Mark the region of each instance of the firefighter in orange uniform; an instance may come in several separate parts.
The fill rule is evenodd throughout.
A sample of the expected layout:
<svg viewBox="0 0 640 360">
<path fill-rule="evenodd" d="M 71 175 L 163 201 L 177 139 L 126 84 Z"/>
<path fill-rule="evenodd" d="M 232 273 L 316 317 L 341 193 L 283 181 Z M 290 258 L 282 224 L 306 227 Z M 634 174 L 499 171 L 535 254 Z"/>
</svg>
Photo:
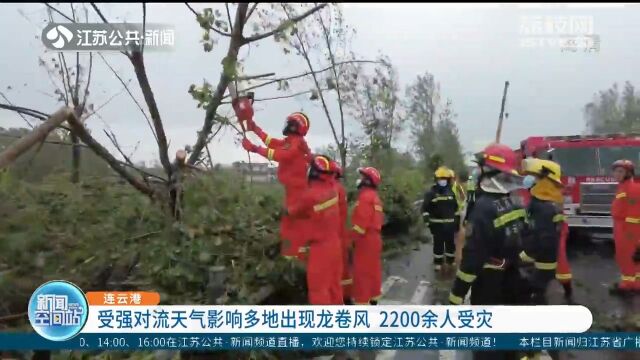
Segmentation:
<svg viewBox="0 0 640 360">
<path fill-rule="evenodd" d="M 565 219 L 564 219 L 561 230 L 557 255 L 557 266 L 555 275 L 556 279 L 562 286 L 564 290 L 564 294 L 565 298 L 570 304 L 573 303 L 572 280 L 572 274 L 569 262 L 568 261 L 566 244 L 569 233 L 569 226 Z"/>
<path fill-rule="evenodd" d="M 324 156 L 313 156 L 308 174 L 309 187 L 291 205 L 286 207 L 285 211 L 292 219 L 305 219 L 306 231 L 305 239 L 309 248 L 307 260 L 307 277 L 308 297 L 310 305 L 343 305 L 343 299 L 341 287 L 342 267 L 342 246 L 340 237 L 342 221 L 340 217 L 339 197 L 335 184 L 335 176 L 331 168 L 331 160 Z"/>
<path fill-rule="evenodd" d="M 342 281 L 341 281 L 344 300 L 344 304 L 351 304 L 351 290 L 353 281 L 351 272 L 350 257 L 352 243 L 346 226 L 348 213 L 348 207 L 346 191 L 341 180 L 343 177 L 343 173 L 342 169 L 338 163 L 332 160 L 332 171 L 335 175 L 335 181 L 336 191 L 338 192 L 341 223 L 340 229 L 341 235 L 341 241 L 343 253 L 342 255 L 343 263 Z"/>
<path fill-rule="evenodd" d="M 278 139 L 272 138 L 261 129 L 251 118 L 247 119 L 247 129 L 254 132 L 263 142 L 267 147 L 256 146 L 244 137 L 242 145 L 245 150 L 259 154 L 271 161 L 279 162 L 277 174 L 279 180 L 285 190 L 285 203 L 286 207 L 292 206 L 296 200 L 304 193 L 307 187 L 307 175 L 308 165 L 311 158 L 311 153 L 304 137 L 307 133 L 310 125 L 308 117 L 304 113 L 297 112 L 288 116 L 283 131 L 284 139 Z M 281 254 L 288 258 L 298 258 L 303 259 L 305 248 L 300 245 L 304 240 L 304 231 L 302 222 L 294 220 L 287 216 L 282 216 L 280 229 L 282 242 L 281 247 Z M 239 120 L 244 120 L 238 114 Z"/>
<path fill-rule="evenodd" d="M 637 186 L 633 181 L 634 173 L 634 166 L 632 162 L 628 160 L 617 160 L 612 164 L 613 176 L 619 184 L 612 205 L 611 211 L 614 223 L 613 232 L 615 244 L 616 261 L 620 269 L 621 275 L 621 281 L 615 284 L 612 288 L 612 292 L 620 294 L 627 294 L 637 289 L 635 278 L 636 274 L 633 257 L 637 240 L 640 233 L 640 204 L 636 198 L 638 193 Z"/>
<path fill-rule="evenodd" d="M 377 188 L 381 182 L 380 172 L 372 167 L 365 167 L 357 170 L 361 176 L 357 183 L 358 191 L 358 199 L 351 218 L 352 230 L 354 242 L 353 265 L 353 298 L 356 305 L 370 304 L 376 305 L 381 295 L 382 266 L 381 262 L 382 246 L 381 231 L 384 215 L 381 201 L 377 193 Z"/>
</svg>

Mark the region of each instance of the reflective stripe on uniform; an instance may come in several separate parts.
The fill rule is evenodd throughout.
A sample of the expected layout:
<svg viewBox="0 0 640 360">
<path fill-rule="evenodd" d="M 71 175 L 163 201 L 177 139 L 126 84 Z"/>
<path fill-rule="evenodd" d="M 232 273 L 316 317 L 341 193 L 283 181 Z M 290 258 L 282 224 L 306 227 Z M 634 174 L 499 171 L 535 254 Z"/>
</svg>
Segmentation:
<svg viewBox="0 0 640 360">
<path fill-rule="evenodd" d="M 493 155 L 490 155 L 486 156 L 487 159 L 501 163 L 505 163 L 507 161 L 504 158 Z"/>
<path fill-rule="evenodd" d="M 425 212 L 421 214 L 423 215 L 421 216 L 429 216 L 429 212 Z"/>
<path fill-rule="evenodd" d="M 627 196 L 626 192 L 622 192 L 617 194 L 616 194 L 615 198 L 618 199 L 623 198 Z"/>
<path fill-rule="evenodd" d="M 571 280 L 572 278 L 572 274 L 570 273 L 566 273 L 568 274 L 556 274 L 555 277 L 558 280 Z"/>
<path fill-rule="evenodd" d="M 466 273 L 460 270 L 458 270 L 456 274 L 457 278 L 467 283 L 471 283 L 478 277 L 475 275 Z"/>
<path fill-rule="evenodd" d="M 621 275 L 621 281 L 626 282 L 631 282 L 635 281 L 635 276 L 629 276 Z"/>
<path fill-rule="evenodd" d="M 636 224 L 640 224 L 640 218 L 626 217 L 624 222 Z"/>
<path fill-rule="evenodd" d="M 557 262 L 535 262 L 534 265 L 536 269 L 543 270 L 555 270 L 557 267 Z"/>
<path fill-rule="evenodd" d="M 327 209 L 337 204 L 338 204 L 338 198 L 337 196 L 333 198 L 332 198 L 329 200 L 319 204 L 315 205 L 313 208 L 315 212 L 319 212 Z"/>
<path fill-rule="evenodd" d="M 374 210 L 379 212 L 383 212 L 383 210 L 382 206 L 378 205 L 374 205 Z"/>
<path fill-rule="evenodd" d="M 271 136 L 267 136 L 265 140 L 265 144 L 268 146 L 270 143 L 272 139 Z"/>
<path fill-rule="evenodd" d="M 506 264 L 506 260 L 504 259 L 502 259 L 500 264 L 490 263 L 485 263 L 483 266 L 484 269 L 499 270 L 504 270 Z"/>
<path fill-rule="evenodd" d="M 521 251 L 523 252 L 520 252 L 519 256 L 522 261 L 530 263 L 534 262 L 535 260 L 528 255 L 525 251 Z"/>
<path fill-rule="evenodd" d="M 268 149 L 267 154 L 268 161 L 269 160 L 273 160 L 275 154 L 275 150 L 273 149 Z"/>
<path fill-rule="evenodd" d="M 453 223 L 454 221 L 454 219 L 435 219 L 431 218 L 430 221 L 430 222 L 435 223 Z"/>
<path fill-rule="evenodd" d="M 526 218 L 526 211 L 523 209 L 517 209 L 519 210 L 514 210 L 507 213 L 499 217 L 494 220 L 494 227 L 498 228 L 503 226 L 511 222 L 521 218 Z"/>
<path fill-rule="evenodd" d="M 341 281 L 341 285 L 351 285 L 353 283 L 353 279 L 345 279 Z"/>
<path fill-rule="evenodd" d="M 440 196 L 432 199 L 431 202 L 435 202 L 447 200 L 453 200 L 454 198 L 454 196 Z"/>
<path fill-rule="evenodd" d="M 455 257 L 455 254 L 453 253 L 446 253 L 445 251 L 445 256 L 450 257 Z"/>
<path fill-rule="evenodd" d="M 449 302 L 455 304 L 455 305 L 459 305 L 462 304 L 463 300 L 464 299 L 451 293 L 449 296 Z"/>
<path fill-rule="evenodd" d="M 552 220 L 555 223 L 560 222 L 564 222 L 566 219 L 566 217 L 562 214 L 558 214 L 554 216 Z"/>
<path fill-rule="evenodd" d="M 354 225 L 353 228 L 354 231 L 360 234 L 365 234 L 365 230 L 359 226 L 358 225 Z"/>
<path fill-rule="evenodd" d="M 444 255 L 442 255 L 434 254 L 433 257 L 437 259 L 440 259 L 444 257 Z"/>
</svg>

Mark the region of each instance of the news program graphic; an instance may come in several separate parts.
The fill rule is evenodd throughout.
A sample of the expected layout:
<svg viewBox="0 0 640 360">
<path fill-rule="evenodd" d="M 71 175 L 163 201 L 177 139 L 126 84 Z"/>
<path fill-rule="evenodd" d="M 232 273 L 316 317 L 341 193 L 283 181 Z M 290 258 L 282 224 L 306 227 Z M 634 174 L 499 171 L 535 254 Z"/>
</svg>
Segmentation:
<svg viewBox="0 0 640 360">
<path fill-rule="evenodd" d="M 563 52 L 576 52 L 580 50 L 591 53 L 600 51 L 600 36 L 594 32 L 594 20 L 593 16 L 524 16 L 520 18 L 520 25 L 519 29 L 520 37 L 520 46 L 524 48 L 540 48 L 547 47 L 558 48 Z"/>
<path fill-rule="evenodd" d="M 144 50 L 172 50 L 175 44 L 175 30 L 172 25 L 165 24 L 117 23 L 67 23 L 63 24 L 55 23 L 49 23 L 42 31 L 42 41 L 46 48 L 58 51 L 127 51 L 144 46 Z"/>
<path fill-rule="evenodd" d="M 88 317 L 88 303 L 82 290 L 70 282 L 58 280 L 48 282 L 42 285 L 33 293 L 29 302 L 28 313 L 30 324 L 37 333 L 44 338 L 51 341 L 65 341 L 70 339 L 79 334 L 86 322 Z"/>
<path fill-rule="evenodd" d="M 57 49 L 60 49 L 64 47 L 66 43 L 69 43 L 73 37 L 73 33 L 63 25 L 57 25 L 49 30 L 46 34 L 44 42 L 49 41 L 51 46 Z"/>
</svg>

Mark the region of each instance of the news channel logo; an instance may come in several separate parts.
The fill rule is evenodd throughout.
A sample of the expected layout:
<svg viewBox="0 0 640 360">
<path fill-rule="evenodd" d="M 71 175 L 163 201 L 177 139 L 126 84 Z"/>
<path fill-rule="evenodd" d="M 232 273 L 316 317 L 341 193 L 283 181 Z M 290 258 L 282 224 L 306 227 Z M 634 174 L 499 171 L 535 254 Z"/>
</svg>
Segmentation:
<svg viewBox="0 0 640 360">
<path fill-rule="evenodd" d="M 45 283 L 35 290 L 30 299 L 28 309 L 28 315 L 31 325 L 36 332 L 44 338 L 51 341 L 63 341 L 71 339 L 81 331 L 87 321 L 88 315 L 88 303 L 84 294 L 81 289 L 72 283 L 60 280 Z"/>
<path fill-rule="evenodd" d="M 173 50 L 175 43 L 175 31 L 174 26 L 167 24 L 114 23 L 107 24 L 97 23 L 49 23 L 43 30 L 41 36 L 43 43 L 48 49 L 58 51 L 127 51 L 144 46 L 145 50 Z"/>
<path fill-rule="evenodd" d="M 574 52 L 581 50 L 585 52 L 600 52 L 600 36 L 594 32 L 594 16 L 589 16 L 577 15 L 575 16 L 524 16 L 520 18 L 519 37 L 520 46 L 524 48 L 541 48 L 545 47 L 558 48 L 563 52 L 567 51 Z"/>
</svg>

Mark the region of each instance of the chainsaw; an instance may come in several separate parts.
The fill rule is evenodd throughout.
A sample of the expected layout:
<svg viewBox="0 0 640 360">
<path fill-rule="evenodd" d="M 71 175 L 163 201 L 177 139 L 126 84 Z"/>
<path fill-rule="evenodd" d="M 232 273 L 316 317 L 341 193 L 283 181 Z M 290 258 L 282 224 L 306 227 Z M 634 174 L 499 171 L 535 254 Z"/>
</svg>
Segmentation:
<svg viewBox="0 0 640 360">
<path fill-rule="evenodd" d="M 238 119 L 240 125 L 243 133 L 246 133 L 244 122 L 253 119 L 254 110 L 253 112 L 254 92 L 249 92 L 243 96 L 239 96 L 238 91 L 235 86 L 234 82 L 230 82 L 228 86 L 229 93 L 232 99 L 232 106 Z"/>
</svg>

